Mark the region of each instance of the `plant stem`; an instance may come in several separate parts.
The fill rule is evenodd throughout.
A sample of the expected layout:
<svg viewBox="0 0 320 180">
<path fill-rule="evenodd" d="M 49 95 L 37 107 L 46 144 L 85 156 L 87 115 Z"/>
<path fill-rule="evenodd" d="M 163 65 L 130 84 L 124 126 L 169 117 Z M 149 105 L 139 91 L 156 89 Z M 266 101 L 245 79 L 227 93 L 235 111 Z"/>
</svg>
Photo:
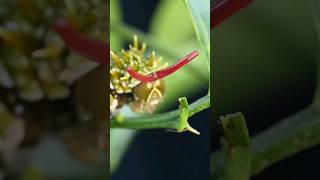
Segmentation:
<svg viewBox="0 0 320 180">
<path fill-rule="evenodd" d="M 290 156 L 300 152 L 304 150 L 314 146 L 320 143 L 320 111 L 312 105 L 310 107 L 294 115 L 283 120 L 269 129 L 256 136 L 252 138 L 251 142 L 252 146 L 252 166 L 251 173 L 254 175 L 259 173 L 268 167 Z M 214 152 L 211 158 L 212 166 L 214 167 L 212 172 L 214 177 L 223 177 L 223 155 L 222 151 L 218 151 Z"/>
<path fill-rule="evenodd" d="M 251 156 L 250 139 L 249 135 L 244 116 L 240 112 L 235 114 L 230 115 L 221 118 L 221 123 L 225 136 L 222 142 L 224 151 L 224 159 L 225 163 L 224 167 L 225 179 L 228 180 L 248 180 L 250 176 L 251 162 Z"/>
<path fill-rule="evenodd" d="M 150 115 L 139 117 L 131 117 L 125 118 L 120 121 L 115 118 L 112 118 L 110 123 L 110 127 L 113 128 L 120 128 L 141 129 L 154 129 L 159 128 L 174 129 L 176 130 L 179 126 L 180 112 L 179 110 L 175 110 L 170 112 L 152 115 Z M 193 103 L 189 105 L 189 117 L 190 117 L 199 112 L 210 107 L 210 96 L 208 95 L 199 99 Z"/>
</svg>

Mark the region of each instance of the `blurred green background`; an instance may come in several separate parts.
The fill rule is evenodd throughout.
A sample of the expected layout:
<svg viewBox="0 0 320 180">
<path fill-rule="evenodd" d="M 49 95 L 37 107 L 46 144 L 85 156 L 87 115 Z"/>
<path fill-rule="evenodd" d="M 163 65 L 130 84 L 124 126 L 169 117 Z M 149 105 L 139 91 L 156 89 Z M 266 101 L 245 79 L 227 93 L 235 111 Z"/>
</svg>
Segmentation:
<svg viewBox="0 0 320 180">
<path fill-rule="evenodd" d="M 217 122 L 220 116 L 236 112 L 243 112 L 246 117 L 251 136 L 270 127 L 284 118 L 304 108 L 310 104 L 314 93 L 316 74 L 316 57 L 318 49 L 313 20 L 310 1 L 290 0 L 277 1 L 273 0 L 256 0 L 248 7 L 233 16 L 211 32 L 211 41 L 213 68 L 213 88 L 214 114 L 212 119 L 211 140 L 211 147 L 212 151 L 220 148 L 221 131 Z M 309 179 L 320 178 L 316 174 L 317 168 L 312 165 L 318 162 L 320 149 L 316 147 L 286 160 L 270 168 L 254 179 Z"/>
</svg>

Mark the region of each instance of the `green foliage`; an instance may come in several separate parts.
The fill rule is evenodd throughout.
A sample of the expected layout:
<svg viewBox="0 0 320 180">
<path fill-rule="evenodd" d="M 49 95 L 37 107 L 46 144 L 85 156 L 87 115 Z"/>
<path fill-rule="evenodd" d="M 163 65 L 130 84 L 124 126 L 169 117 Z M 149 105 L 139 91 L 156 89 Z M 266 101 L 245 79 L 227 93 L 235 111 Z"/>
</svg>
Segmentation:
<svg viewBox="0 0 320 180">
<path fill-rule="evenodd" d="M 239 129 L 244 129 L 244 124 L 237 126 L 242 128 L 226 128 L 225 122 L 222 120 L 222 127 L 224 131 L 228 130 L 230 134 L 225 137 L 238 137 L 230 141 L 234 144 L 241 141 L 242 149 L 235 152 L 234 158 L 227 156 L 224 148 L 213 153 L 211 159 L 212 175 L 212 179 L 236 179 L 242 177 L 241 179 L 250 179 L 250 176 L 257 175 L 267 168 L 285 159 L 309 148 L 316 146 L 320 144 L 320 107 L 319 90 L 320 80 L 319 67 L 320 61 L 318 60 L 317 86 L 313 101 L 308 107 L 285 118 L 269 128 L 250 138 L 250 146 L 247 132 L 238 135 Z M 280 31 L 277 33 L 287 33 L 285 39 L 299 46 L 294 48 L 290 45 L 282 46 L 280 53 L 278 47 L 270 44 L 276 43 L 272 39 L 265 41 L 255 37 L 246 40 L 254 44 L 263 43 L 263 50 L 276 53 L 283 55 L 283 52 L 290 52 L 283 57 L 287 58 L 294 53 L 293 49 L 299 48 L 299 51 L 311 53 L 315 46 L 315 43 L 303 44 L 309 41 L 313 42 L 315 38 L 310 34 L 304 34 L 310 30 L 310 21 L 311 17 L 306 17 L 310 9 L 314 17 L 314 22 L 319 38 L 319 16 L 320 8 L 318 1 L 314 0 L 308 2 L 303 2 L 294 1 L 295 7 L 299 7 L 299 11 L 303 11 L 305 13 L 293 13 L 294 10 L 290 8 L 287 13 L 283 13 L 283 9 L 278 8 L 287 5 L 287 2 L 276 2 L 275 11 L 264 11 L 264 8 L 259 8 L 266 14 L 264 18 L 268 19 L 275 16 L 279 13 L 283 19 L 278 19 L 273 22 L 272 27 L 276 27 L 284 31 Z M 294 77 L 307 77 L 311 75 L 307 73 L 302 73 L 303 69 L 299 63 L 293 61 L 290 57 L 290 62 L 283 63 L 270 71 L 262 71 L 260 68 L 253 71 L 259 72 L 260 76 L 266 74 L 277 74 L 281 73 L 283 79 L 280 80 L 271 78 L 274 82 L 278 81 L 282 82 L 293 81 L 297 82 Z M 251 83 L 250 89 L 248 86 L 236 86 L 235 90 L 239 93 L 242 87 L 250 91 L 250 96 L 229 97 L 228 100 L 236 101 L 240 98 L 255 98 L 254 92 L 259 92 L 263 91 L 264 85 L 259 84 L 259 87 Z M 240 29 L 246 29 L 252 32 L 258 32 L 259 28 L 254 26 L 246 27 L 237 25 L 239 31 L 243 31 Z M 295 26 L 298 20 L 301 28 L 299 33 L 297 29 L 288 32 L 288 26 Z M 253 48 L 250 55 L 256 57 L 255 55 L 261 53 L 258 49 Z M 272 84 L 268 84 L 268 90 L 269 92 L 273 87 L 279 90 L 283 87 L 275 86 Z M 253 60 L 250 63 L 241 61 L 236 68 L 246 63 L 254 65 Z M 257 17 L 251 16 L 250 18 L 246 17 L 250 21 L 254 22 Z M 262 61 L 265 58 L 270 60 L 269 53 L 264 56 L 261 63 L 266 63 Z M 239 51 L 238 49 L 232 50 L 228 49 L 229 54 Z M 258 82 L 265 82 L 265 77 L 261 77 Z M 259 17 L 264 15 L 255 12 Z M 294 21 L 283 21 L 287 18 Z M 309 63 L 313 60 L 310 59 L 304 63 Z M 243 82 L 236 76 L 239 83 Z M 300 66 L 294 70 L 293 66 Z M 246 103 L 256 104 L 252 101 Z M 276 65 L 271 62 L 269 61 L 272 66 Z M 239 171 L 240 167 L 245 169 Z M 239 177 L 232 177 L 233 174 Z M 236 37 L 244 32 L 240 32 Z M 281 67 L 281 71 L 276 70 Z M 242 103 L 242 107 L 247 104 Z M 238 37 L 236 41 L 242 38 Z M 243 60 L 238 57 L 237 60 Z M 310 6 L 306 8 L 308 3 Z M 266 29 L 267 33 L 270 29 Z M 233 74 L 234 75 L 234 69 L 232 69 Z M 261 102 L 261 98 L 257 98 Z M 231 32 L 224 32 L 227 34 Z M 233 104 L 228 101 L 227 103 Z M 231 22 L 230 26 L 233 26 Z"/>
<path fill-rule="evenodd" d="M 190 12 L 190 13 L 194 26 L 197 36 L 198 40 L 206 51 L 207 59 L 209 63 L 207 64 L 210 64 L 210 15 L 209 17 L 210 11 L 210 7 L 207 5 L 211 3 L 210 2 L 209 0 L 200 0 L 202 1 L 196 0 L 185 0 L 185 2 Z"/>
</svg>

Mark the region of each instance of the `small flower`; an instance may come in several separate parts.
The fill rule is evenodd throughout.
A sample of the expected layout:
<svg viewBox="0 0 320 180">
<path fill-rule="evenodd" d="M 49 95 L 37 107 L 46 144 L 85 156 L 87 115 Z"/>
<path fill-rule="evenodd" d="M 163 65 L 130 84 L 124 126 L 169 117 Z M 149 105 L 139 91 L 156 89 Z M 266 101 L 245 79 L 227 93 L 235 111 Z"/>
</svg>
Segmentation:
<svg viewBox="0 0 320 180">
<path fill-rule="evenodd" d="M 129 45 L 129 50 L 123 50 L 118 54 L 113 51 L 110 51 L 111 56 L 110 69 L 110 89 L 118 94 L 131 93 L 134 87 L 140 84 L 140 80 L 133 77 L 127 70 L 129 68 L 136 71 L 141 74 L 147 75 L 167 65 L 162 65 L 160 64 L 162 57 L 157 58 L 154 51 L 148 56 L 145 55 L 146 48 L 146 44 L 144 42 L 140 48 L 139 45 L 137 36 L 134 36 L 134 40 L 133 45 Z"/>
<path fill-rule="evenodd" d="M 166 64 L 161 64 L 161 57 L 156 57 L 155 53 L 153 50 L 150 55 L 146 55 L 146 50 L 147 46 L 144 42 L 140 47 L 137 36 L 134 36 L 132 45 L 130 44 L 127 50 L 122 49 L 119 53 L 113 52 L 115 51 L 110 51 L 111 58 L 110 67 L 110 89 L 113 97 L 118 101 L 117 108 L 121 108 L 123 104 L 128 104 L 133 111 L 138 112 L 147 112 L 152 113 L 157 105 L 161 102 L 163 98 L 164 88 L 164 84 L 162 80 L 151 82 L 146 83 L 139 80 L 132 76 L 129 71 L 127 71 L 128 68 L 133 69 L 138 74 L 144 76 L 152 73 L 167 66 Z M 111 107 L 110 105 L 110 110 L 113 111 Z"/>
</svg>

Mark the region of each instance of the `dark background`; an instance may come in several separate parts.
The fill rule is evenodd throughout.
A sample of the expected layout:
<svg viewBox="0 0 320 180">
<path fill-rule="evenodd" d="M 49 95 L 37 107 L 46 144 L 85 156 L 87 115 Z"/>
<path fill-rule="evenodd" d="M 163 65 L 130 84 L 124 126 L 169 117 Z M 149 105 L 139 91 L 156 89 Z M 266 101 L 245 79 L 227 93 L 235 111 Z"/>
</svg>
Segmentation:
<svg viewBox="0 0 320 180">
<path fill-rule="evenodd" d="M 316 72 L 316 55 L 319 50 L 314 32 L 314 26 L 309 2 L 294 0 L 290 1 L 256 0 L 249 6 L 222 24 L 211 33 L 211 51 L 214 62 L 213 97 L 215 103 L 213 121 L 211 132 L 211 151 L 217 150 L 220 146 L 221 129 L 217 123 L 219 116 L 242 111 L 246 118 L 250 134 L 252 136 L 270 127 L 285 118 L 309 106 L 314 95 Z M 285 180 L 320 179 L 318 164 L 320 160 L 320 145 L 308 150 L 301 152 L 270 167 L 251 179 L 256 180 L 280 179 Z"/>
</svg>

